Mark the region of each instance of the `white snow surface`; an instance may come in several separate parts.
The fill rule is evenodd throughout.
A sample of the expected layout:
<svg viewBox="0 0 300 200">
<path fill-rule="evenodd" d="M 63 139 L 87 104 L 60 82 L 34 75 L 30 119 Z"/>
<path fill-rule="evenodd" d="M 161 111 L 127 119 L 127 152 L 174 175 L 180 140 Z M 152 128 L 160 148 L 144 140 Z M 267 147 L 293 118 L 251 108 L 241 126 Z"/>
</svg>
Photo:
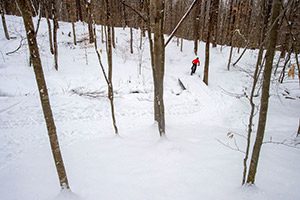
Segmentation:
<svg viewBox="0 0 300 200">
<path fill-rule="evenodd" d="M 87 25 L 76 22 L 78 46 L 72 44 L 73 39 L 67 35 L 71 30 L 71 24 L 59 22 L 60 28 L 58 32 L 59 46 L 59 71 L 55 71 L 53 64 L 53 57 L 50 53 L 46 21 L 42 19 L 38 37 L 38 42 L 44 71 L 62 153 L 71 189 L 70 191 L 60 189 L 43 116 L 33 69 L 28 64 L 29 52 L 22 19 L 18 17 L 7 16 L 7 22 L 10 34 L 14 39 L 6 40 L 1 25 L 0 38 L 0 200 L 100 200 L 228 200 L 293 200 L 300 199 L 299 181 L 300 151 L 296 134 L 300 117 L 299 84 L 297 79 L 285 78 L 284 84 L 279 84 L 273 76 L 270 94 L 270 104 L 266 129 L 265 141 L 284 142 L 292 147 L 276 144 L 264 144 L 261 151 L 255 186 L 241 186 L 244 153 L 230 149 L 237 148 L 244 152 L 246 143 L 245 139 L 250 109 L 249 103 L 244 94 L 249 94 L 257 54 L 257 50 L 248 50 L 238 65 L 227 70 L 229 47 L 211 48 L 209 83 L 208 87 L 202 82 L 205 51 L 205 43 L 200 43 L 199 56 L 201 63 L 194 76 L 190 76 L 191 61 L 194 57 L 192 41 L 184 41 L 183 53 L 177 46 L 175 38 L 166 49 L 164 96 L 166 123 L 166 137 L 160 139 L 157 126 L 153 119 L 153 86 L 148 43 L 147 38 L 143 39 L 143 48 L 139 49 L 140 30 L 134 30 L 134 53 L 130 55 L 129 36 L 129 29 L 116 28 L 116 48 L 113 52 L 113 81 L 115 93 L 115 111 L 120 137 L 115 136 L 112 124 L 109 101 L 106 97 L 107 87 L 93 45 L 88 44 Z M 101 41 L 100 26 L 97 26 L 98 42 L 103 64 L 107 66 L 105 46 Z M 97 98 L 77 95 L 74 90 L 80 92 L 97 92 Z M 5 55 L 19 46 L 22 37 L 22 48 L 13 54 Z M 179 77 L 188 90 L 182 90 L 177 82 Z M 256 115 L 252 142 L 255 136 L 257 121 Z M 233 60 L 237 59 L 239 55 L 235 48 Z M 228 137 L 227 133 L 234 133 L 233 138 Z"/>
</svg>

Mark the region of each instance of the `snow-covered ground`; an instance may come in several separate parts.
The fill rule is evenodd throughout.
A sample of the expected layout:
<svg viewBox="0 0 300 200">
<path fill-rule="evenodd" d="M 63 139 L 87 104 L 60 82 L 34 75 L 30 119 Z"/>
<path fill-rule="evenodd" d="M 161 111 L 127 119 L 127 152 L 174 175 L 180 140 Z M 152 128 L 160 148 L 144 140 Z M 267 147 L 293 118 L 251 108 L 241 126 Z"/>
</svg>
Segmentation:
<svg viewBox="0 0 300 200">
<path fill-rule="evenodd" d="M 266 200 L 293 200 L 300 199 L 299 181 L 300 149 L 277 144 L 264 144 L 262 149 L 255 186 L 249 187 L 241 187 L 243 153 L 229 149 L 238 147 L 241 151 L 245 151 L 245 138 L 250 106 L 243 94 L 251 89 L 251 77 L 258 52 L 250 49 L 237 66 L 227 72 L 228 47 L 211 48 L 209 87 L 202 82 L 204 61 L 204 43 L 200 43 L 199 57 L 202 63 L 194 76 L 189 76 L 193 51 L 193 42 L 185 41 L 182 53 L 174 40 L 166 49 L 165 89 L 164 94 L 166 114 L 166 138 L 160 139 L 156 124 L 153 121 L 153 90 L 152 77 L 147 38 L 143 39 L 143 48 L 139 49 L 140 32 L 134 29 L 134 54 L 129 54 L 129 29 L 116 28 L 116 46 L 113 57 L 113 78 L 115 93 L 115 108 L 120 137 L 115 137 L 112 125 L 109 102 L 105 96 L 107 87 L 99 65 L 93 45 L 88 44 L 87 26 L 80 23 L 76 24 L 78 40 L 82 41 L 76 47 L 72 43 L 72 38 L 68 36 L 72 25 L 62 22 L 58 33 L 59 43 L 59 72 L 55 71 L 53 65 L 53 57 L 50 53 L 46 21 L 42 21 L 38 36 L 38 42 L 61 148 L 72 192 L 60 191 L 59 184 L 51 152 L 32 67 L 28 65 L 29 52 L 21 18 L 6 16 L 11 36 L 16 38 L 9 41 L 5 39 L 1 24 L 0 39 L 0 200 L 50 200 L 69 199 L 92 200 L 100 199 L 109 200 L 218 200 L 222 199 L 239 200 L 245 199 Z M 282 85 L 272 81 L 270 105 L 265 141 L 284 142 L 293 146 L 297 141 L 296 135 L 300 114 L 300 94 L 298 80 L 287 78 Z M 98 28 L 98 45 L 102 52 L 102 61 L 106 67 L 105 45 L 101 43 L 99 26 Z M 96 92 L 97 97 L 80 96 L 75 92 Z M 22 46 L 16 53 L 5 55 L 18 47 L 23 37 Z M 179 77 L 188 90 L 182 91 L 178 83 Z M 234 50 L 234 61 L 238 56 L 237 50 Z M 235 133 L 233 138 L 228 137 L 227 133 Z M 285 98 L 287 94 L 293 99 Z"/>
</svg>

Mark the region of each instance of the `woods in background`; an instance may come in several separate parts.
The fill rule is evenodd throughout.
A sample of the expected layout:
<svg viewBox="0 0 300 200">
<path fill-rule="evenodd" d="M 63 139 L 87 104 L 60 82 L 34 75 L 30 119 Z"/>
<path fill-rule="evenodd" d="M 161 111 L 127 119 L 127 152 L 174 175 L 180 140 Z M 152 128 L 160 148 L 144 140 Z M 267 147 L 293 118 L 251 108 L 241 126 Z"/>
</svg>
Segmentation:
<svg viewBox="0 0 300 200">
<path fill-rule="evenodd" d="M 218 14 L 212 18 L 214 26 L 210 33 L 211 42 L 215 44 L 239 47 L 244 47 L 248 41 L 248 48 L 259 48 L 260 42 L 260 24 L 263 19 L 264 13 L 260 6 L 261 0 L 220 0 L 215 8 Z M 40 15 L 46 18 L 48 14 L 51 20 L 55 15 L 50 14 L 57 10 L 57 17 L 59 21 L 67 21 L 71 22 L 84 21 L 91 25 L 91 15 L 97 24 L 106 25 L 105 14 L 105 0 L 59 0 L 53 1 L 31 0 L 32 3 L 31 10 L 34 16 Z M 285 16 L 280 22 L 277 46 L 284 56 L 286 52 L 300 52 L 300 4 L 299 0 L 280 1 L 283 8 L 292 1 L 292 5 L 285 12 Z M 206 41 L 210 22 L 209 13 L 214 1 L 198 0 L 191 13 L 176 33 L 176 37 L 197 41 L 197 40 Z M 122 4 L 123 0 L 111 0 L 112 8 L 111 7 L 112 23 L 114 27 L 124 27 L 126 26 L 136 28 L 145 29 L 145 22 L 132 10 Z M 176 25 L 194 0 L 179 1 L 169 0 L 165 0 L 164 34 L 170 34 Z M 5 1 L 1 0 L 1 13 L 13 15 L 21 15 L 14 1 Z M 145 10 L 147 1 L 143 0 L 136 1 L 126 0 L 124 2 L 134 8 L 142 14 Z M 235 30 L 239 30 L 240 35 L 234 33 Z M 197 44 L 195 41 L 195 52 L 197 52 Z M 90 33 L 93 30 L 89 28 Z"/>
</svg>

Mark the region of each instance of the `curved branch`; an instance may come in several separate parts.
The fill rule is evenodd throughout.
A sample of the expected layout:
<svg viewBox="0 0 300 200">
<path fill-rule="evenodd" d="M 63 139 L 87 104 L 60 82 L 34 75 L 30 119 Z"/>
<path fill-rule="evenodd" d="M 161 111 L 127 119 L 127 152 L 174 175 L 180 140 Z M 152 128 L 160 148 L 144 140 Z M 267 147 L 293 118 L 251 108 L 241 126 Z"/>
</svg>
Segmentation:
<svg viewBox="0 0 300 200">
<path fill-rule="evenodd" d="M 5 55 L 9 55 L 12 54 L 16 52 L 22 47 L 23 43 L 23 40 L 26 39 L 22 37 L 20 41 L 20 43 L 18 47 L 13 51 L 5 53 L 7 54 Z"/>
<path fill-rule="evenodd" d="M 141 13 L 137 10 L 131 6 L 127 4 L 126 4 L 124 0 L 122 0 L 121 3 L 125 6 L 129 8 L 133 11 L 146 22 L 148 21 L 148 18 L 142 15 L 144 14 Z"/>
</svg>

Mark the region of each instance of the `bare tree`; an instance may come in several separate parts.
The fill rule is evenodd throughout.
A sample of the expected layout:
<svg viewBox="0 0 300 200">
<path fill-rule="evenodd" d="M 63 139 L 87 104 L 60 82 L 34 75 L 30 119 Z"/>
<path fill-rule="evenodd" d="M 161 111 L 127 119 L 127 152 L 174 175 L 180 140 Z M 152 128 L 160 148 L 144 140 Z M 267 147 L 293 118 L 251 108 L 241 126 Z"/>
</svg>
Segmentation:
<svg viewBox="0 0 300 200">
<path fill-rule="evenodd" d="M 108 83 L 109 81 L 108 88 L 108 97 L 110 101 L 112 116 L 113 124 L 115 132 L 115 134 L 119 135 L 118 134 L 118 130 L 116 122 L 115 114 L 114 109 L 114 95 L 113 91 L 112 74 L 112 43 L 111 24 L 111 3 L 109 0 L 105 0 L 106 11 L 107 29 L 107 46 L 106 44 L 107 50 L 108 68 Z"/>
<path fill-rule="evenodd" d="M 203 3 L 198 0 L 195 6 L 196 6 L 196 10 L 194 10 L 194 14 L 193 18 L 194 22 L 193 26 L 194 36 L 194 54 L 197 55 L 198 49 L 199 32 L 200 21 L 201 7 L 201 3 Z"/>
<path fill-rule="evenodd" d="M 130 28 L 130 53 L 133 54 L 133 31 L 131 27 Z"/>
<path fill-rule="evenodd" d="M 70 21 L 72 26 L 73 40 L 74 45 L 77 45 L 76 32 L 75 24 L 76 20 L 76 15 L 75 6 L 73 6 L 73 0 L 65 0 L 66 7 L 68 15 L 68 21 Z"/>
<path fill-rule="evenodd" d="M 229 42 L 230 50 L 228 62 L 227 69 L 230 70 L 230 66 L 232 57 L 233 49 L 233 40 L 236 33 L 235 29 L 236 17 L 237 8 L 232 4 L 234 4 L 233 0 L 231 0 L 229 17 L 228 33 L 227 33 L 229 37 Z"/>
<path fill-rule="evenodd" d="M 56 0 L 52 0 L 52 10 L 53 26 L 53 39 L 54 55 L 54 66 L 57 71 L 58 69 L 58 48 L 57 35 L 58 27 L 59 29 L 57 14 L 57 2 Z"/>
<path fill-rule="evenodd" d="M 10 35 L 9 37 L 8 29 L 6 23 L 5 15 L 4 4 L 3 0 L 0 0 L 0 12 L 2 20 L 3 29 L 5 34 L 6 39 L 9 40 L 10 40 Z"/>
<path fill-rule="evenodd" d="M 164 6 L 165 0 L 150 0 L 150 5 L 153 12 L 154 21 L 153 26 L 154 37 L 153 54 L 154 87 L 155 92 L 154 93 L 155 97 L 154 98 L 157 104 L 158 112 L 158 117 L 157 119 L 160 136 L 165 136 L 165 117 L 164 108 L 163 89 L 164 77 L 165 57 L 164 32 L 164 14 L 165 4 Z"/>
<path fill-rule="evenodd" d="M 247 183 L 254 184 L 258 163 L 261 148 L 264 136 L 267 117 L 269 98 L 269 93 L 270 81 L 274 57 L 278 31 L 279 24 L 278 23 L 278 17 L 280 13 L 281 7 L 280 0 L 273 0 L 272 8 L 271 21 L 272 26 L 270 32 L 266 55 L 266 61 L 263 74 L 264 80 L 263 78 L 262 92 L 260 109 L 258 125 L 256 138 L 252 153 L 251 161 L 247 179 Z"/>
<path fill-rule="evenodd" d="M 81 0 L 76 0 L 76 6 L 77 10 L 76 8 L 77 14 L 77 20 L 83 21 L 82 9 L 81 4 Z"/>
<path fill-rule="evenodd" d="M 34 70 L 35 75 L 43 111 L 43 112 L 47 127 L 49 139 L 56 168 L 60 183 L 61 189 L 70 189 L 61 153 L 60 149 L 54 121 L 49 98 L 46 84 L 43 72 L 41 61 L 38 47 L 33 23 L 32 16 L 29 5 L 27 0 L 17 0 L 17 2 L 21 11 L 25 28 L 26 30 L 28 43 L 29 47 Z"/>
<path fill-rule="evenodd" d="M 49 9 L 49 7 L 51 7 L 47 1 L 45 0 L 41 0 L 42 11 L 43 9 L 44 11 L 48 27 L 49 41 L 49 45 L 51 54 L 54 54 L 53 40 L 52 35 L 52 29 L 50 19 L 49 12 L 50 14 L 52 13 L 48 11 L 52 9 Z"/>
<path fill-rule="evenodd" d="M 208 30 L 206 40 L 205 56 L 205 60 L 204 73 L 203 81 L 207 86 L 208 84 L 209 66 L 209 55 L 210 41 L 211 35 L 215 25 L 216 25 L 214 20 L 218 18 L 218 12 L 219 4 L 219 0 L 211 0 L 211 2 L 209 10 L 208 28 Z"/>
<path fill-rule="evenodd" d="M 94 40 L 95 35 L 94 37 L 93 25 L 92 14 L 93 16 L 92 12 L 93 14 L 92 9 L 92 0 L 85 0 L 86 9 L 88 22 L 89 39 L 89 42 L 92 43 L 93 43 L 95 39 Z"/>
<path fill-rule="evenodd" d="M 253 77 L 253 82 L 251 91 L 249 99 L 249 101 L 251 108 L 248 125 L 247 136 L 247 143 L 246 147 L 245 156 L 243 162 L 244 167 L 243 174 L 242 184 L 245 184 L 246 180 L 247 170 L 248 170 L 247 163 L 249 155 L 251 138 L 253 125 L 253 121 L 255 109 L 256 107 L 254 101 L 254 96 L 256 88 L 257 83 L 259 79 L 259 75 L 262 69 L 263 44 L 266 37 L 267 36 L 265 36 L 268 24 L 268 19 L 270 15 L 271 3 L 269 0 L 262 0 L 260 3 L 260 10 L 262 19 L 260 25 L 261 29 L 260 40 L 260 46 L 259 53 L 256 64 L 255 71 Z"/>
</svg>

